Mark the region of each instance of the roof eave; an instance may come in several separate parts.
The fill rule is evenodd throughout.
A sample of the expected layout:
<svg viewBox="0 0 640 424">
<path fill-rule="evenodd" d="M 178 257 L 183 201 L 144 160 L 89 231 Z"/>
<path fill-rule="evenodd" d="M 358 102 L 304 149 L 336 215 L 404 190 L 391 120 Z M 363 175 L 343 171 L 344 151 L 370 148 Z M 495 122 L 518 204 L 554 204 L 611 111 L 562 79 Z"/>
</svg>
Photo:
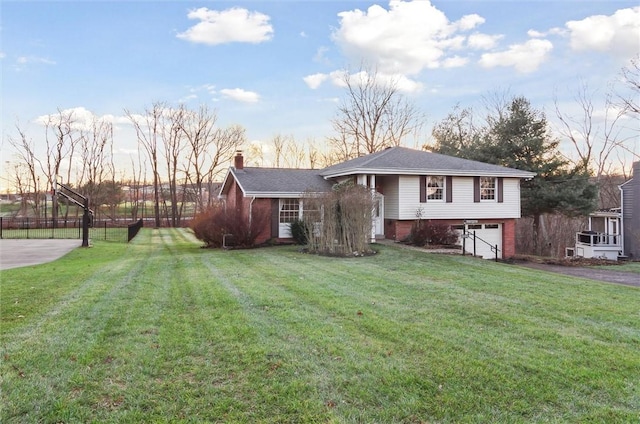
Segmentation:
<svg viewBox="0 0 640 424">
<path fill-rule="evenodd" d="M 313 191 L 295 192 L 284 192 L 251 191 L 247 192 L 243 192 L 246 197 L 267 198 L 300 198 L 310 194 L 319 194 L 324 192 Z"/>
<path fill-rule="evenodd" d="M 372 174 L 381 175 L 436 175 L 459 176 L 471 177 L 476 176 L 495 176 L 531 179 L 537 174 L 524 171 L 518 171 L 514 172 L 510 170 L 500 171 L 472 171 L 444 169 L 409 169 L 371 168 L 352 168 L 331 172 L 325 172 L 320 174 L 326 179 L 352 175 Z"/>
<path fill-rule="evenodd" d="M 230 174 L 242 192 L 246 194 L 246 193 L 235 173 L 235 169 L 234 167 L 230 167 L 227 172 L 224 179 L 223 180 L 219 196 L 223 196 L 225 194 L 225 190 L 227 186 L 228 181 L 230 185 L 230 183 L 229 176 L 230 178 Z"/>
</svg>

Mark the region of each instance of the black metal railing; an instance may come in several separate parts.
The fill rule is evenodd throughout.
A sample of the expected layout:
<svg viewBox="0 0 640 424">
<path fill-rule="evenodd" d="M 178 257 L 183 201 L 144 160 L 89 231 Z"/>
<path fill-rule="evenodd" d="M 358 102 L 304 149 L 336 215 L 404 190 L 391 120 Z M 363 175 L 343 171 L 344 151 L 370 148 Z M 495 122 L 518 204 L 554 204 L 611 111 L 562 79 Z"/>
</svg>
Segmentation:
<svg viewBox="0 0 640 424">
<path fill-rule="evenodd" d="M 498 262 L 500 249 L 499 249 L 497 244 L 494 245 L 490 243 L 478 236 L 477 236 L 475 231 L 469 232 L 471 231 L 463 231 L 462 239 L 463 245 L 462 250 L 462 254 L 465 255 L 466 249 L 466 240 L 470 238 L 473 242 L 473 256 L 477 256 L 477 240 L 489 246 L 491 250 L 495 255 L 495 261 Z"/>
</svg>

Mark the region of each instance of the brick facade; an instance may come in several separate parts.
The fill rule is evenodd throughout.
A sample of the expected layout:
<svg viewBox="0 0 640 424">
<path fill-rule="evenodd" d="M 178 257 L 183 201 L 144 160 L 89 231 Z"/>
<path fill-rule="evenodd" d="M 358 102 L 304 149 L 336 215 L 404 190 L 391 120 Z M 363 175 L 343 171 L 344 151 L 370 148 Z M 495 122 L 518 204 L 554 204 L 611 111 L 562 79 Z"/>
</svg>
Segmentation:
<svg viewBox="0 0 640 424">
<path fill-rule="evenodd" d="M 516 219 L 486 219 L 484 220 L 478 220 L 478 224 L 490 224 L 495 223 L 502 224 L 502 258 L 506 259 L 514 257 L 516 253 Z M 385 222 L 385 238 L 397 241 L 402 241 L 407 239 L 411 232 L 412 227 L 415 221 L 413 220 L 395 220 L 387 219 Z M 460 220 L 430 220 L 434 222 L 450 225 L 460 225 L 464 222 Z"/>
</svg>

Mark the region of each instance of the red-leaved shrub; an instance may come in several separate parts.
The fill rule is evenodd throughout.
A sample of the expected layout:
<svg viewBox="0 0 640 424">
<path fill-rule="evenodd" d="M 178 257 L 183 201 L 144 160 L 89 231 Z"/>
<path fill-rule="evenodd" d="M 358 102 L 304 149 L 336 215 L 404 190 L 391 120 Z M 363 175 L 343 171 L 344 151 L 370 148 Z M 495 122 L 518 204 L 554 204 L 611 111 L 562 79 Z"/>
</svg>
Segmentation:
<svg viewBox="0 0 640 424">
<path fill-rule="evenodd" d="M 245 248 L 254 247 L 257 239 L 260 233 L 265 227 L 270 217 L 268 211 L 260 208 L 254 208 L 252 212 L 251 221 L 238 212 L 225 209 L 223 205 L 215 205 L 210 207 L 201 213 L 197 214 L 191 222 L 190 227 L 197 238 L 205 243 L 205 247 L 209 247 L 213 248 L 222 247 L 226 237 L 226 247 Z"/>
<path fill-rule="evenodd" d="M 432 245 L 451 245 L 456 243 L 460 236 L 452 229 L 450 225 L 424 220 L 418 220 L 413 224 L 409 239 L 410 243 L 417 246 Z"/>
</svg>

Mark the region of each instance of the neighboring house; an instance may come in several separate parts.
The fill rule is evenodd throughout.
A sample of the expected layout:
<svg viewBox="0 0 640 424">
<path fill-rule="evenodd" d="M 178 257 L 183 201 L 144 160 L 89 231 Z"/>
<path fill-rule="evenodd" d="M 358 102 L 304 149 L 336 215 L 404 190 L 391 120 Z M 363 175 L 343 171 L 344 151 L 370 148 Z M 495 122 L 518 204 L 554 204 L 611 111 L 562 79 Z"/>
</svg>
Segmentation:
<svg viewBox="0 0 640 424">
<path fill-rule="evenodd" d="M 619 186 L 621 195 L 620 208 L 614 208 L 595 211 L 589 215 L 588 230 L 577 233 L 575 247 L 567 249 L 567 255 L 589 258 L 601 258 L 616 260 L 620 257 L 628 257 L 634 259 L 640 258 L 640 162 L 634 162 L 633 167 L 633 175 L 631 179 Z"/>
<path fill-rule="evenodd" d="M 419 218 L 451 225 L 456 229 L 473 232 L 488 243 L 478 242 L 476 253 L 487 258 L 496 257 L 489 245 L 498 246 L 498 257 L 507 258 L 515 255 L 515 220 L 521 217 L 520 194 L 520 180 L 534 178 L 534 173 L 402 147 L 394 147 L 319 170 L 282 169 L 251 167 L 244 167 L 242 153 L 238 153 L 222 184 L 221 196 L 227 207 L 237 210 L 249 219 L 256 210 L 268 211 L 271 218 L 260 234 L 258 243 L 273 239 L 284 242 L 290 238 L 289 222 L 304 215 L 304 193 L 329 191 L 335 183 L 349 180 L 370 188 L 375 197 L 376 205 L 372 218 L 372 239 L 385 238 L 400 241 L 407 238 L 414 222 Z"/>
<path fill-rule="evenodd" d="M 622 215 L 623 255 L 627 256 L 634 259 L 640 259 L 640 161 L 633 163 L 633 174 L 631 179 L 620 186 L 621 194 Z"/>
</svg>

